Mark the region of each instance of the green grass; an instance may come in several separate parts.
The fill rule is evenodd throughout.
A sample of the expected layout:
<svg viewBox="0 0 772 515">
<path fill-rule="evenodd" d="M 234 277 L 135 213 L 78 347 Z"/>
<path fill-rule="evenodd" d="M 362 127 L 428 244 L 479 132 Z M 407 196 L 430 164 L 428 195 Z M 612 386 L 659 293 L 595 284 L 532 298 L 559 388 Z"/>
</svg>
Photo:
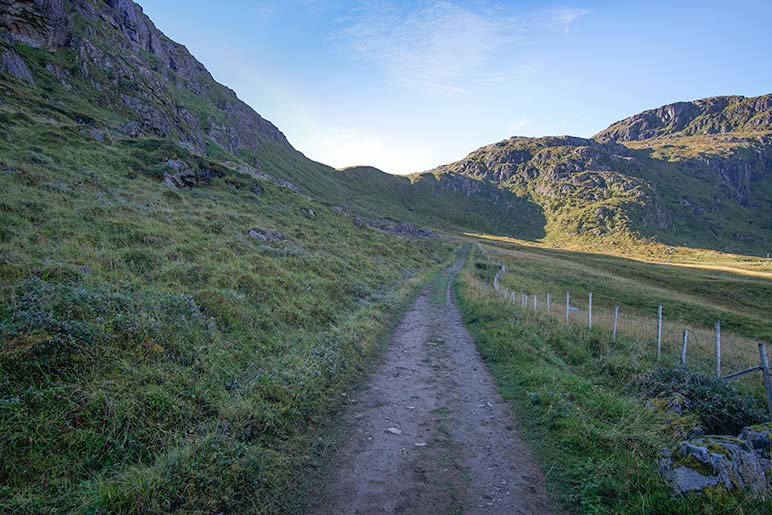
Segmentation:
<svg viewBox="0 0 772 515">
<path fill-rule="evenodd" d="M 0 510 L 27 512 L 111 510 L 133 512 L 185 511 L 284 512 L 300 510 L 308 466 L 325 454 L 318 437 L 341 394 L 375 358 L 382 336 L 417 287 L 452 256 L 448 241 L 408 239 L 356 226 L 352 219 L 304 196 L 230 170 L 165 140 L 98 141 L 80 132 L 66 117 L 46 121 L 6 105 L 0 108 L 0 161 L 15 170 L 0 174 L 0 396 Z M 195 167 L 219 169 L 224 175 L 192 190 L 175 190 L 160 183 L 164 160 L 182 158 Z M 273 243 L 259 242 L 246 234 L 251 226 L 280 230 L 288 239 Z M 302 207 L 312 207 L 318 215 L 313 220 L 301 215 Z M 259 198 L 250 189 L 256 182 L 264 189 Z"/>
<path fill-rule="evenodd" d="M 571 292 L 572 304 L 585 312 L 589 293 L 593 292 L 594 315 L 608 317 L 615 304 L 619 304 L 621 315 L 634 317 L 630 324 L 644 321 L 639 319 L 655 317 L 658 304 L 664 305 L 664 317 L 670 331 L 677 332 L 686 327 L 693 329 L 711 329 L 715 320 L 720 320 L 724 331 L 751 339 L 772 340 L 772 321 L 768 318 L 772 307 L 772 275 L 753 265 L 744 270 L 742 261 L 734 262 L 728 261 L 716 263 L 713 269 L 699 267 L 711 265 L 706 262 L 697 262 L 692 265 L 653 263 L 618 256 L 548 248 L 498 240 L 495 247 L 490 247 L 507 266 L 508 270 L 501 283 L 512 290 L 539 295 L 543 307 L 545 294 L 550 292 L 558 313 L 564 304 L 566 290 Z M 649 327 L 651 337 L 656 326 L 653 322 Z M 623 318 L 620 330 L 625 327 Z"/>
<path fill-rule="evenodd" d="M 730 495 L 720 497 L 672 496 L 668 485 L 657 474 L 658 451 L 684 437 L 683 428 L 676 424 L 664 425 L 657 412 L 645 407 L 646 399 L 638 386 L 641 375 L 651 370 L 654 360 L 642 342 L 624 337 L 613 343 L 608 332 L 600 328 L 590 332 L 577 325 L 566 325 L 558 320 L 513 306 L 490 286 L 497 268 L 476 252 L 459 275 L 455 290 L 464 320 L 506 398 L 510 401 L 522 431 L 533 447 L 547 477 L 547 484 L 555 500 L 555 511 L 590 513 L 759 513 L 769 510 L 770 504 L 762 500 Z M 520 266 L 500 254 L 495 257 L 507 264 L 507 276 Z"/>
</svg>

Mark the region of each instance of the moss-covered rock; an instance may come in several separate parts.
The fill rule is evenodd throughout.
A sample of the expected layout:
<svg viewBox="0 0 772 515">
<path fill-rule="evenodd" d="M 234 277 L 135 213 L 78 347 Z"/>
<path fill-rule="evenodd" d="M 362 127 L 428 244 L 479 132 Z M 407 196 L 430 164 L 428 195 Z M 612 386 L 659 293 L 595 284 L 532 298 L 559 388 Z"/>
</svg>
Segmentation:
<svg viewBox="0 0 772 515">
<path fill-rule="evenodd" d="M 753 432 L 749 427 L 738 437 L 714 435 L 685 440 L 672 449 L 663 449 L 659 461 L 659 473 L 668 480 L 676 493 L 698 492 L 703 494 L 719 490 L 729 492 L 744 492 L 756 495 L 767 495 L 772 477 L 769 466 L 769 460 L 762 457 L 756 452 L 751 442 L 761 441 L 764 437 L 768 440 L 772 427 L 765 426 L 760 432 Z M 748 435 L 753 435 L 754 440 L 749 440 Z"/>
</svg>

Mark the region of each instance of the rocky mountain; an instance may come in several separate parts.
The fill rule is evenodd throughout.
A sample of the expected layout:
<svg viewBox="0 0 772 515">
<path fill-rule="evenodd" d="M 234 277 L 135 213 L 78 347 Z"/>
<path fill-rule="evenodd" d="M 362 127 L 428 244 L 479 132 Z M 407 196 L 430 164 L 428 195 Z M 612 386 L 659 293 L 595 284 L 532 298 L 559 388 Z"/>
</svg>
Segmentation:
<svg viewBox="0 0 772 515">
<path fill-rule="evenodd" d="M 338 171 L 311 160 L 292 147 L 280 130 L 237 98 L 235 93 L 217 82 L 183 46 L 167 38 L 132 0 L 0 0 L 0 98 L 5 129 L 25 127 L 28 144 L 45 150 L 48 141 L 67 132 L 68 148 L 94 144 L 128 156 L 121 165 L 175 188 L 204 187 L 214 179 L 235 174 L 266 181 L 361 216 L 536 239 L 541 237 L 555 243 L 608 248 L 649 238 L 664 243 L 764 254 L 770 245 L 772 97 L 718 97 L 668 105 L 619 121 L 591 139 L 570 137 L 514 138 L 478 149 L 459 162 L 403 179 L 366 167 Z M 3 167 L 17 168 L 20 163 L 1 156 Z"/>
<path fill-rule="evenodd" d="M 728 96 L 714 97 L 688 102 L 678 102 L 643 112 L 615 123 L 595 136 L 597 141 L 638 141 L 661 137 L 670 137 L 700 135 L 737 134 L 761 132 L 768 132 L 772 126 L 772 94 L 758 97 L 748 98 L 740 96 Z"/>
<path fill-rule="evenodd" d="M 280 130 L 240 100 L 233 91 L 215 81 L 205 67 L 182 46 L 162 34 L 136 3 L 129 0 L 3 0 L 0 4 L 0 98 L 10 111 L 26 113 L 35 133 L 64 127 L 104 146 L 129 149 L 141 162 L 131 164 L 170 186 L 187 188 L 208 184 L 212 178 L 234 173 L 269 181 L 350 212 L 405 221 L 491 232 L 512 232 L 536 238 L 541 232 L 539 206 L 493 187 L 478 185 L 473 196 L 469 188 L 462 192 L 424 180 L 414 189 L 410 180 L 369 168 L 367 173 L 341 172 L 309 159 L 292 147 Z M 6 166 L 17 167 L 17 162 L 4 162 Z"/>
<path fill-rule="evenodd" d="M 496 185 L 539 204 L 545 211 L 547 239 L 559 244 L 576 243 L 586 246 L 630 245 L 646 237 L 670 245 L 694 246 L 758 254 L 766 253 L 772 241 L 772 227 L 770 193 L 772 186 L 772 94 L 754 98 L 733 96 L 678 103 L 645 112 L 614 124 L 591 139 L 568 137 L 525 138 L 517 137 L 478 149 L 459 161 L 428 172 L 438 177 L 461 175 Z"/>
<path fill-rule="evenodd" d="M 158 30 L 139 5 L 129 0 L 24 0 L 2 2 L 0 10 L 0 27 L 4 28 L 3 39 L 10 44 L 14 42 L 55 54 L 58 58 L 45 63 L 29 61 L 20 57 L 12 46 L 4 48 L 2 54 L 2 70 L 33 85 L 39 80 L 44 90 L 52 81 L 68 91 L 88 92 L 91 101 L 117 117 L 97 116 L 90 123 L 98 123 L 113 133 L 134 137 L 150 136 L 174 139 L 186 147 L 202 152 L 215 145 L 234 154 L 256 152 L 264 142 L 289 147 L 287 140 L 278 129 L 237 98 L 234 92 L 216 82 L 205 68 L 181 45 L 172 41 Z M 42 63 L 44 70 L 29 70 Z"/>
</svg>

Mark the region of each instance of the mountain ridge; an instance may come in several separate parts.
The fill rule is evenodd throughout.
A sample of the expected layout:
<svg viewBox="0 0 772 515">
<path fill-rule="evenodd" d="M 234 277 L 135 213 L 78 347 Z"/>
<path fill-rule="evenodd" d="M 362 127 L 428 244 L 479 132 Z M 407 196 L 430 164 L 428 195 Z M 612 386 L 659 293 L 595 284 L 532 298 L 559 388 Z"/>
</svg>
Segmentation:
<svg viewBox="0 0 772 515">
<path fill-rule="evenodd" d="M 160 180 L 177 173 L 164 164 L 181 161 L 189 184 L 206 184 L 210 177 L 233 171 L 290 185 L 296 192 L 351 211 L 457 230 L 469 230 L 597 248 L 621 250 L 620 243 L 649 241 L 763 255 L 771 242 L 772 226 L 763 218 L 770 208 L 772 153 L 772 94 L 747 98 L 738 95 L 672 103 L 619 120 L 589 139 L 570 136 L 516 137 L 479 148 L 461 160 L 399 179 L 370 166 L 336 170 L 308 158 L 291 145 L 282 132 L 221 84 L 184 47 L 165 36 L 132 0 L 26 0 L 0 3 L 0 69 L 18 83 L 0 83 L 0 90 L 8 106 L 36 116 L 36 127 L 68 127 L 108 145 L 129 146 L 132 153 L 154 151 L 142 160 Z"/>
<path fill-rule="evenodd" d="M 679 136 L 724 134 L 743 131 L 752 132 L 769 132 L 772 128 L 772 95 L 766 94 L 754 97 L 748 97 L 737 95 L 717 96 L 689 101 L 676 102 L 644 111 L 614 123 L 592 137 L 600 141 L 629 141 L 642 140 L 666 136 Z"/>
</svg>

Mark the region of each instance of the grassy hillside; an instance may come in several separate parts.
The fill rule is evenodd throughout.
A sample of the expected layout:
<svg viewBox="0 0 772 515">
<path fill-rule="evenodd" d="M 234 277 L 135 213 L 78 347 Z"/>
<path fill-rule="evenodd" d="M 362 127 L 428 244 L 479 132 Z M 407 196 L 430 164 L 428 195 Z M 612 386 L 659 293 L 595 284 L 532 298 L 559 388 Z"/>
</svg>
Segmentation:
<svg viewBox="0 0 772 515">
<path fill-rule="evenodd" d="M 690 341 L 686 371 L 677 366 L 677 331 L 686 324 L 696 330 L 707 313 L 729 320 L 736 315 L 736 307 L 705 289 L 695 289 L 701 279 L 739 297 L 754 283 L 755 295 L 768 299 L 772 281 L 734 277 L 720 273 L 672 269 L 663 277 L 666 267 L 606 257 L 497 245 L 486 250 L 508 268 L 502 279 L 503 287 L 539 294 L 537 311 L 512 304 L 490 287 L 498 268 L 477 251 L 460 275 L 455 290 L 464 319 L 486 361 L 520 421 L 521 429 L 534 448 L 561 510 L 588 513 L 762 513 L 770 510 L 769 500 L 732 495 L 719 491 L 707 496 L 671 496 L 669 487 L 657 472 L 657 457 L 661 448 L 672 445 L 700 425 L 710 432 L 735 434 L 738 428 L 766 418 L 760 375 L 756 374 L 729 385 L 708 375 L 714 365 L 710 341 Z M 730 333 L 725 324 L 724 341 L 726 372 L 758 363 L 755 340 Z M 653 317 L 647 315 L 658 299 L 667 302 L 666 319 L 673 330 L 666 330 L 663 359 L 655 364 Z M 656 402 L 648 402 L 672 386 L 698 405 L 675 418 Z M 617 340 L 612 342 L 608 312 L 610 299 L 622 303 L 623 316 Z M 758 325 L 746 328 L 753 335 L 769 334 L 770 322 L 761 309 L 753 315 Z M 572 311 L 570 324 L 565 324 L 561 291 L 570 286 L 573 305 L 581 311 Z M 587 330 L 586 295 L 589 289 L 595 293 L 594 330 Z M 545 314 L 545 291 L 553 291 L 552 317 Z"/>
<path fill-rule="evenodd" d="M 0 133 L 0 298 L 0 510 L 28 512 L 110 510 L 129 511 L 285 511 L 293 509 L 304 480 L 300 473 L 315 452 L 314 429 L 377 349 L 380 336 L 415 286 L 450 257 L 450 245 L 442 239 L 408 239 L 354 224 L 352 218 L 298 193 L 226 167 L 165 139 L 99 139 L 45 102 L 37 102 L 15 82 L 3 80 Z M 201 181 L 191 189 L 177 189 L 161 183 L 169 159 L 182 159 L 196 169 Z M 248 234 L 252 228 L 267 231 L 269 242 Z M 30 100 L 22 109 L 9 100 Z"/>
<path fill-rule="evenodd" d="M 340 171 L 308 159 L 289 144 L 279 130 L 237 99 L 234 93 L 213 80 L 204 67 L 181 47 L 158 32 L 165 45 L 163 55 L 156 55 L 136 46 L 129 36 L 83 15 L 80 7 L 72 7 L 70 28 L 73 44 L 59 48 L 38 48 L 0 36 L 0 52 L 18 56 L 29 80 L 4 73 L 0 77 L 0 93 L 5 109 L 2 113 L 4 127 L 24 126 L 34 142 L 41 133 L 60 133 L 79 133 L 83 142 L 108 148 L 123 145 L 132 140 L 163 140 L 168 152 L 154 157 L 166 159 L 175 155 L 191 160 L 202 160 L 271 176 L 290 183 L 304 194 L 330 206 L 342 206 L 351 212 L 455 230 L 464 228 L 536 238 L 544 234 L 540 209 L 530 201 L 497 192 L 495 201 L 488 195 L 471 196 L 462 192 L 439 188 L 427 181 L 415 188 L 407 178 L 392 176 L 374 168 Z M 14 155 L 0 155 L 0 166 L 15 167 Z M 79 0 L 78 5 L 94 5 L 92 0 Z M 100 2 L 96 2 L 112 16 L 113 10 Z M 174 68 L 166 61 L 173 53 Z M 128 53 L 118 50 L 128 45 L 132 48 Z M 45 139 L 39 147 L 48 148 Z M 19 133 L 8 133 L 9 139 Z"/>
<path fill-rule="evenodd" d="M 585 308 L 588 292 L 593 292 L 596 315 L 602 310 L 610 310 L 616 303 L 623 307 L 622 314 L 650 317 L 655 314 L 658 303 L 665 305 L 666 321 L 696 328 L 712 328 L 714 320 L 721 319 L 724 328 L 739 335 L 762 340 L 772 340 L 772 326 L 768 314 L 772 308 L 772 265 L 765 259 L 750 261 L 740 255 L 731 260 L 729 255 L 719 255 L 724 261 L 707 261 L 704 254 L 701 260 L 688 261 L 687 257 L 669 256 L 670 263 L 647 262 L 619 256 L 557 249 L 501 238 L 485 238 L 513 260 L 512 267 L 503 280 L 504 285 L 517 291 L 542 295 L 550 292 L 558 304 L 564 301 L 565 292 L 570 291 L 573 299 L 572 304 Z"/>
</svg>

